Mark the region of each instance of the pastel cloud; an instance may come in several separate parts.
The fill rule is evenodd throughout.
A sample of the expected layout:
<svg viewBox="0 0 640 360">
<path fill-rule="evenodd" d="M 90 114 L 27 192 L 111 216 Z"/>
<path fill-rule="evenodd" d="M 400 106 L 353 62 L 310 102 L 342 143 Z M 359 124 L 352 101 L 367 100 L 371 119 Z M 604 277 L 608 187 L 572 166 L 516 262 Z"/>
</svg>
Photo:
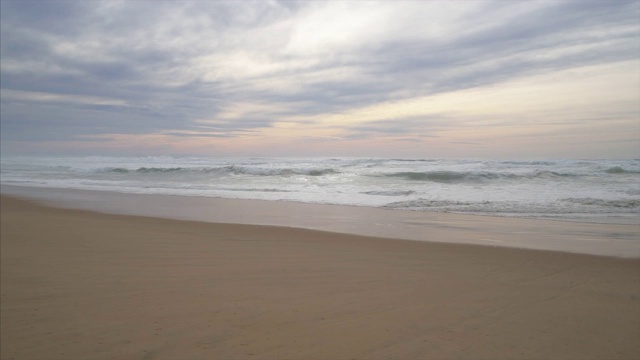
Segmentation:
<svg viewBox="0 0 640 360">
<path fill-rule="evenodd" d="M 44 151 L 48 147 L 62 151 L 147 152 L 205 153 L 338 155 L 343 154 L 446 156 L 501 156 L 507 148 L 516 156 L 561 156 L 634 157 L 640 144 L 639 119 L 640 49 L 640 5 L 637 1 L 477 2 L 248 2 L 2 1 L 1 144 L 5 151 Z"/>
</svg>

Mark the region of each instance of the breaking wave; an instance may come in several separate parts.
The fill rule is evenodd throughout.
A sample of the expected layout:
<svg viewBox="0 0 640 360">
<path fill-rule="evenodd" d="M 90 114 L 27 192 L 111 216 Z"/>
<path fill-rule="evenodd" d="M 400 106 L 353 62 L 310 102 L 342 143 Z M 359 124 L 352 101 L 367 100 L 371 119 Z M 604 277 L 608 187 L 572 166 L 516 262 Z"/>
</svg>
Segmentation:
<svg viewBox="0 0 640 360">
<path fill-rule="evenodd" d="M 546 161 L 504 161 L 501 163 L 505 164 L 516 165 L 534 165 L 541 166 L 539 165 L 546 166 L 551 166 L 556 165 L 556 162 Z"/>
<path fill-rule="evenodd" d="M 528 161 L 354 158 L 223 158 L 185 157 L 88 157 L 42 158 L 2 157 L 0 183 L 26 186 L 70 188 L 140 193 L 289 201 L 380 207 L 409 210 L 493 214 L 509 216 L 546 216 L 552 214 L 572 219 L 573 214 L 611 218 L 628 218 L 629 223 L 639 223 L 640 217 L 640 160 L 580 160 Z"/>
<path fill-rule="evenodd" d="M 422 199 L 393 202 L 385 205 L 384 208 L 424 211 L 464 212 L 494 214 L 530 214 L 534 213 L 549 214 L 564 214 L 581 213 L 585 214 L 594 213 L 605 213 L 612 214 L 619 213 L 624 214 L 640 212 L 640 199 L 615 200 L 588 198 L 567 198 L 554 202 L 533 202 L 525 203 L 514 201 L 462 201 Z"/>
<path fill-rule="evenodd" d="M 389 191 L 371 191 L 361 192 L 361 194 L 373 195 L 386 196 L 406 196 L 411 195 L 415 193 L 416 192 L 411 190 L 403 191 L 400 190 L 396 191 L 391 190 Z"/>
<path fill-rule="evenodd" d="M 221 188 L 220 190 L 228 191 L 247 192 L 260 192 L 281 193 L 287 193 L 294 192 L 296 191 L 280 189 L 272 188 Z"/>
<path fill-rule="evenodd" d="M 140 167 L 136 169 L 130 169 L 118 167 L 112 168 L 101 168 L 95 172 L 102 173 L 127 174 L 131 173 L 146 174 L 186 173 L 224 174 L 237 175 L 272 176 L 292 176 L 296 175 L 313 176 L 321 176 L 341 173 L 333 168 L 266 168 L 229 165 L 230 166 L 214 167 L 185 168 L 183 167 Z"/>
<path fill-rule="evenodd" d="M 222 168 L 227 172 L 238 175 L 238 174 L 261 176 L 291 176 L 295 175 L 316 176 L 321 176 L 334 174 L 338 174 L 340 172 L 333 168 L 256 168 L 237 166 L 233 165 Z"/>
<path fill-rule="evenodd" d="M 141 167 L 135 170 L 131 170 L 124 168 L 109 168 L 98 170 L 98 172 L 102 172 L 125 173 L 132 173 L 130 172 L 139 173 L 163 173 L 178 172 L 182 171 L 189 170 L 184 168 L 178 167 L 167 168 L 145 167 Z"/>
<path fill-rule="evenodd" d="M 445 171 L 409 172 L 400 172 L 384 174 L 383 176 L 399 178 L 415 181 L 428 181 L 444 183 L 476 182 L 489 180 L 510 179 L 534 179 L 539 178 L 548 179 L 580 176 L 576 174 L 562 173 L 551 171 L 538 170 L 533 172 L 524 174 L 505 173 L 493 172 L 467 172 Z"/>
<path fill-rule="evenodd" d="M 623 168 L 620 166 L 613 166 L 615 167 L 611 167 L 605 170 L 606 173 L 611 174 L 640 174 L 640 171 L 627 170 Z"/>
<path fill-rule="evenodd" d="M 613 208 L 636 209 L 640 210 L 640 199 L 627 199 L 611 200 L 607 199 L 585 198 L 566 198 L 561 200 L 564 201 L 581 205 Z"/>
</svg>

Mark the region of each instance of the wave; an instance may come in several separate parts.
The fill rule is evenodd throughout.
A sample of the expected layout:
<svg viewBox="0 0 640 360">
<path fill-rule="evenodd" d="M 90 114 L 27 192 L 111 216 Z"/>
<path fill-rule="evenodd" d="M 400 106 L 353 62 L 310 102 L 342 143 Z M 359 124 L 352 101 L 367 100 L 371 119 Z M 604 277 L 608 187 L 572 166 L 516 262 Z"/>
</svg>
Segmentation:
<svg viewBox="0 0 640 360">
<path fill-rule="evenodd" d="M 386 176 L 391 177 L 395 177 L 402 178 L 408 180 L 423 181 L 425 180 L 437 182 L 452 182 L 464 180 L 470 178 L 472 174 L 470 173 L 465 173 L 449 171 L 433 171 L 429 172 L 401 172 L 386 174 Z"/>
<path fill-rule="evenodd" d="M 389 159 L 389 161 L 402 162 L 436 162 L 440 160 L 435 159 L 407 159 L 395 158 L 393 159 Z"/>
<path fill-rule="evenodd" d="M 561 200 L 567 202 L 581 205 L 592 206 L 604 207 L 609 208 L 617 208 L 636 209 L 640 210 L 640 199 L 621 199 L 613 200 L 590 198 L 566 198 Z"/>
<path fill-rule="evenodd" d="M 216 167 L 141 167 L 133 169 L 118 167 L 110 167 L 93 170 L 98 173 L 107 173 L 126 174 L 130 173 L 149 174 L 184 173 L 210 173 L 240 175 L 269 176 L 293 176 L 297 175 L 308 176 L 322 176 L 343 173 L 336 167 L 299 167 L 269 167 L 228 165 Z M 374 174 L 373 176 L 380 176 L 401 178 L 414 181 L 429 181 L 447 183 L 504 179 L 549 179 L 565 177 L 575 177 L 588 175 L 547 170 L 537 170 L 526 173 L 467 171 L 436 170 L 432 171 L 410 171 Z M 613 175 L 624 174 L 640 174 L 640 171 L 628 170 L 619 166 L 613 166 L 604 170 L 605 173 Z M 376 166 L 379 164 L 370 164 L 369 167 Z M 406 160 L 410 161 L 424 161 L 422 160 Z M 69 169 L 57 167 L 61 170 Z"/>
<path fill-rule="evenodd" d="M 190 168 L 178 167 L 142 167 L 135 169 L 130 169 L 117 167 L 103 168 L 96 171 L 99 173 L 105 173 L 126 174 L 130 173 L 153 174 L 180 173 L 206 173 L 238 175 L 269 176 L 292 176 L 296 175 L 313 176 L 321 176 L 335 174 L 340 172 L 333 168 L 264 168 L 229 165 L 230 166 L 212 167 L 194 167 Z"/>
<path fill-rule="evenodd" d="M 373 195 L 388 196 L 407 196 L 415 193 L 415 191 L 407 190 L 409 191 L 403 191 L 399 190 L 395 191 L 392 190 L 388 191 L 371 191 L 361 192 L 361 194 Z"/>
<path fill-rule="evenodd" d="M 296 175 L 315 176 L 321 176 L 341 173 L 339 171 L 333 168 L 254 168 L 231 165 L 223 168 L 233 174 L 238 175 L 273 176 L 292 176 Z"/>
<path fill-rule="evenodd" d="M 551 166 L 556 165 L 556 162 L 546 161 L 503 161 L 502 164 L 517 165 L 534 165 Z"/>
<path fill-rule="evenodd" d="M 611 174 L 640 174 L 640 171 L 628 170 L 625 169 L 620 166 L 614 166 L 605 170 L 606 173 Z"/>
<path fill-rule="evenodd" d="M 130 169 L 117 167 L 113 168 L 109 167 L 107 168 L 102 168 L 95 171 L 95 172 L 100 173 L 115 173 L 119 174 L 136 173 L 167 173 L 178 172 L 188 170 L 184 168 L 178 167 L 167 168 L 147 167 L 142 167 L 135 169 Z"/>
<path fill-rule="evenodd" d="M 510 201 L 472 201 L 438 200 L 422 199 L 392 202 L 383 206 L 384 208 L 423 211 L 445 211 L 469 213 L 489 213 L 502 214 L 506 213 L 517 214 L 530 214 L 534 213 L 545 214 L 570 214 L 574 213 L 595 214 L 627 214 L 640 212 L 640 199 L 620 199 L 574 198 L 565 198 L 557 201 L 543 202 L 532 202 Z"/>
<path fill-rule="evenodd" d="M 453 210 L 455 209 L 460 210 L 461 207 L 467 207 L 472 206 L 479 207 L 484 207 L 490 203 L 489 201 L 471 202 L 448 200 L 438 200 L 418 199 L 416 200 L 400 201 L 392 202 L 383 206 L 385 208 L 416 210 Z"/>
<path fill-rule="evenodd" d="M 505 173 L 493 172 L 477 172 L 465 171 L 461 172 L 455 171 L 436 171 L 414 172 L 399 172 L 383 174 L 382 176 L 391 177 L 395 177 L 413 181 L 427 181 L 443 183 L 477 182 L 489 180 L 510 179 L 535 179 L 537 178 L 548 179 L 580 176 L 576 174 L 564 173 L 549 171 L 538 170 L 533 172 L 524 174 Z"/>
<path fill-rule="evenodd" d="M 280 193 L 288 193 L 295 192 L 297 191 L 272 188 L 220 188 L 219 190 L 227 191 L 248 192 L 261 192 Z"/>
</svg>

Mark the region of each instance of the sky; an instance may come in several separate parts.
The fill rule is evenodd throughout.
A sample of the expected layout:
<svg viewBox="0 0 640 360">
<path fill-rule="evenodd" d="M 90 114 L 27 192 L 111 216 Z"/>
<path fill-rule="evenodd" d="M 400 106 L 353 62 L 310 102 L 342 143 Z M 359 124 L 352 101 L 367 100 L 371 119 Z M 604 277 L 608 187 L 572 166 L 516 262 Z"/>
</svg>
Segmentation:
<svg viewBox="0 0 640 360">
<path fill-rule="evenodd" d="M 640 158 L 640 1 L 609 0 L 603 1 L 356 1 L 57 1 L 0 1 L 0 154 L 275 156 L 341 156 L 439 158 Z"/>
</svg>

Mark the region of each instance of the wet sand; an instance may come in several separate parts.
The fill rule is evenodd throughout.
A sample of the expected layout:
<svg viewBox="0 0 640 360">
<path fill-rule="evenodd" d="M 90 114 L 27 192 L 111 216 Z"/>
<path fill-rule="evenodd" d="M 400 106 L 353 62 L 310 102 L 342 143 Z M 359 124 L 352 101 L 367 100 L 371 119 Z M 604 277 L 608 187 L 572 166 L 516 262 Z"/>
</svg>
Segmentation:
<svg viewBox="0 0 640 360">
<path fill-rule="evenodd" d="M 4 359 L 477 359 L 640 359 L 640 259 L 632 259 L 462 244 L 396 240 L 282 227 L 212 223 L 108 214 L 48 207 L 3 196 L 1 203 L 1 262 L 0 357 Z M 438 228 L 430 236 L 451 242 L 472 232 L 473 222 Z M 492 226 L 509 226 L 510 219 L 497 219 Z"/>
<path fill-rule="evenodd" d="M 609 224 L 559 221 L 527 218 L 512 218 L 432 212 L 394 210 L 378 208 L 335 205 L 325 205 L 278 201 L 247 200 L 149 194 L 135 194 L 101 191 L 28 187 L 2 185 L 2 193 L 28 199 L 56 207 L 79 209 L 115 214 L 144 216 L 207 222 L 281 226 L 396 239 L 436 242 L 447 242 L 568 252 L 621 257 L 640 258 L 640 224 Z"/>
</svg>

